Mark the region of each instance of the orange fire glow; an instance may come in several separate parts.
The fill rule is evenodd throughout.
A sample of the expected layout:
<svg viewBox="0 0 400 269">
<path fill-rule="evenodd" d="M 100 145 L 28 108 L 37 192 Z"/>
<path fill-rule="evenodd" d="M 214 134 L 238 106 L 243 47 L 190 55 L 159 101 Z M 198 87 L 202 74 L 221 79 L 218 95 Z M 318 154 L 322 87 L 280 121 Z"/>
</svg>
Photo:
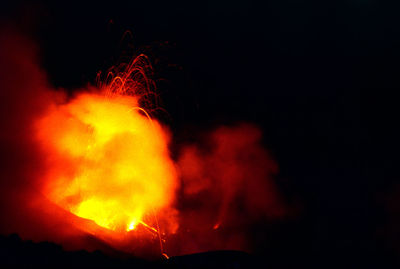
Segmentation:
<svg viewBox="0 0 400 269">
<path fill-rule="evenodd" d="M 81 93 L 68 102 L 60 105 L 53 105 L 36 123 L 36 135 L 46 153 L 48 168 L 44 177 L 43 192 L 48 199 L 63 208 L 82 218 L 92 220 L 98 225 L 120 235 L 136 229 L 137 225 L 142 225 L 148 230 L 159 233 L 157 213 L 170 206 L 174 199 L 174 193 L 177 186 L 175 166 L 169 156 L 168 145 L 169 135 L 156 120 L 152 120 L 144 109 L 139 106 L 140 95 L 134 93 L 124 94 L 126 85 L 140 89 L 129 81 L 134 69 L 131 64 L 128 72 L 116 77 L 110 85 L 94 93 Z"/>
</svg>

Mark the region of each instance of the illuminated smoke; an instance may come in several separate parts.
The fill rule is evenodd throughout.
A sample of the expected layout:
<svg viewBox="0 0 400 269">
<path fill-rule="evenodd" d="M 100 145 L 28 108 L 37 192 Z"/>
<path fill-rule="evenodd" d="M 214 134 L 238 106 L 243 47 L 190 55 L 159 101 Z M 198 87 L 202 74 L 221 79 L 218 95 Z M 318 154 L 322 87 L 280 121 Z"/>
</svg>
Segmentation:
<svg viewBox="0 0 400 269">
<path fill-rule="evenodd" d="M 261 145 L 261 132 L 256 126 L 245 123 L 231 126 L 220 127 L 206 135 L 205 139 L 194 144 L 183 146 L 178 162 L 183 191 L 181 214 L 181 226 L 191 230 L 190 236 L 191 240 L 186 240 L 182 251 L 189 252 L 223 249 L 237 249 L 251 251 L 251 244 L 248 239 L 248 232 L 253 223 L 269 219 L 282 218 L 285 214 L 285 210 L 277 194 L 277 190 L 272 177 L 277 174 L 278 170 L 277 164 L 273 161 L 268 153 Z M 191 206 L 183 206 L 187 203 Z"/>
</svg>

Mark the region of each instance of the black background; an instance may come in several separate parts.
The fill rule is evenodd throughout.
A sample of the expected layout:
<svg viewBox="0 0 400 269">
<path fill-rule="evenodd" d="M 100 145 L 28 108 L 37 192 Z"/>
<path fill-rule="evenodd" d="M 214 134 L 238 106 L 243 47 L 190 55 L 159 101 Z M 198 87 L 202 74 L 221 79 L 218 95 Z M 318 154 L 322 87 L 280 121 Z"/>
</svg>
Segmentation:
<svg viewBox="0 0 400 269">
<path fill-rule="evenodd" d="M 255 1 L 119 1 L 97 2 L 73 1 L 49 1 L 9 3 L 2 11 L 3 16 L 26 30 L 39 44 L 42 64 L 54 86 L 72 90 L 94 82 L 97 71 L 104 71 L 117 62 L 126 50 L 121 49 L 121 39 L 126 29 L 132 32 L 131 43 L 137 52 L 146 52 L 154 63 L 154 74 L 163 102 L 163 107 L 171 114 L 166 119 L 177 141 L 191 139 L 189 129 L 210 129 L 220 124 L 229 124 L 239 121 L 253 122 L 263 128 L 265 144 L 279 165 L 280 173 L 276 180 L 282 194 L 288 204 L 300 210 L 298 216 L 271 227 L 264 226 L 266 236 L 258 241 L 259 252 L 276 263 L 307 264 L 314 260 L 325 265 L 379 267 L 397 264 L 398 249 L 399 211 L 396 196 L 399 157 L 398 98 L 400 62 L 400 6 L 373 0 L 323 1 L 265 1 L 261 4 Z"/>
</svg>

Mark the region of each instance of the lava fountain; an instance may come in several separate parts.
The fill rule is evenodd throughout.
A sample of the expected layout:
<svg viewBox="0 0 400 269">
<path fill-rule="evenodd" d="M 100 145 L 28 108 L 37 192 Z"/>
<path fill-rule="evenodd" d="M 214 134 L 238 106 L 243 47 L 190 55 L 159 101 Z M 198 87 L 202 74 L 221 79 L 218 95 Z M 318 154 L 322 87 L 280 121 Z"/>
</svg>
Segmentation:
<svg viewBox="0 0 400 269">
<path fill-rule="evenodd" d="M 115 76 L 110 72 L 107 78 L 114 77 L 109 81 L 100 86 L 100 89 L 78 94 L 65 103 L 51 106 L 36 122 L 36 136 L 46 156 L 46 171 L 44 176 L 42 192 L 53 203 L 81 218 L 93 221 L 98 229 L 80 227 L 87 231 L 98 235 L 99 231 L 107 231 L 101 235 L 108 234 L 120 240 L 133 236 L 143 236 L 155 233 L 159 240 L 162 252 L 162 233 L 173 232 L 173 225 L 164 226 L 160 232 L 158 215 L 164 215 L 161 211 L 169 210 L 173 202 L 177 185 L 175 166 L 169 155 L 168 145 L 169 139 L 168 132 L 156 120 L 151 118 L 142 103 L 149 105 L 152 95 L 149 82 L 144 73 L 145 56 L 141 55 L 133 61 L 121 72 Z M 137 229 L 138 225 L 145 229 Z"/>
</svg>

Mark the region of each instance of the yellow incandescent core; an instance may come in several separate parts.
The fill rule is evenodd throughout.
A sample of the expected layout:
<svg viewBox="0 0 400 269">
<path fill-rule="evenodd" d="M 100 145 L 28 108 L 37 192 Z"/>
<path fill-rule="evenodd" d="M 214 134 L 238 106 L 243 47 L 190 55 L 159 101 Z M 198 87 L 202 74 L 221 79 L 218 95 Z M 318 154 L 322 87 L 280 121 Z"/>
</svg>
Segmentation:
<svg viewBox="0 0 400 269">
<path fill-rule="evenodd" d="M 92 220 L 98 225 L 111 230 L 123 232 L 134 230 L 140 224 L 151 227 L 147 222 L 152 219 L 152 214 L 157 212 L 170 205 L 173 199 L 176 186 L 176 172 L 168 151 L 168 136 L 157 121 L 149 119 L 138 106 L 137 101 L 134 97 L 122 96 L 106 98 L 102 95 L 85 93 L 78 96 L 67 104 L 51 107 L 43 117 L 37 121 L 36 135 L 47 152 L 49 168 L 45 176 L 44 193 L 49 199 L 63 208 L 80 217 Z"/>
</svg>

